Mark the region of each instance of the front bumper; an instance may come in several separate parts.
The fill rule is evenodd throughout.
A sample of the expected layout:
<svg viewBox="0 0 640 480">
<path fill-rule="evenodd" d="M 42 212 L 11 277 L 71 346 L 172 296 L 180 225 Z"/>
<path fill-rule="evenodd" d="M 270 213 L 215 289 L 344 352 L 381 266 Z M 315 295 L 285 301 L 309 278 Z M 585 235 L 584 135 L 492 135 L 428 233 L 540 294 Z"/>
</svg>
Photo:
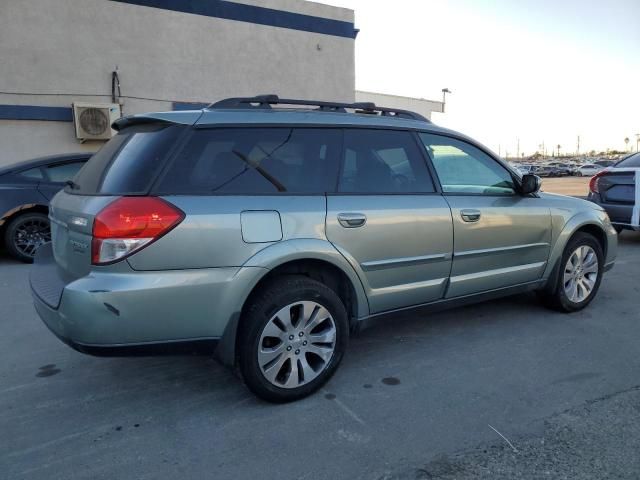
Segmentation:
<svg viewBox="0 0 640 480">
<path fill-rule="evenodd" d="M 48 244 L 40 249 L 30 275 L 32 295 L 37 313 L 49 329 L 64 342 L 79 351 L 97 355 L 132 355 L 213 351 L 231 318 L 236 317 L 241 301 L 237 291 L 236 280 L 243 280 L 253 268 L 215 268 L 186 270 L 143 272 L 131 270 L 128 266 L 117 271 L 94 269 L 86 277 L 70 280 L 60 271 L 51 253 L 51 248 Z"/>
</svg>

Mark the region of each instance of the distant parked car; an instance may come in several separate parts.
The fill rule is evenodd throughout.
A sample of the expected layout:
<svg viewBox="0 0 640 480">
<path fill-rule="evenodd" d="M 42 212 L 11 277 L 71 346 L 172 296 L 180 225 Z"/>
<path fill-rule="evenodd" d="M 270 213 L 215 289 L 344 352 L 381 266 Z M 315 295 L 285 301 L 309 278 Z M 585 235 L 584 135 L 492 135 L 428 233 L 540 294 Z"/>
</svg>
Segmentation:
<svg viewBox="0 0 640 480">
<path fill-rule="evenodd" d="M 617 162 L 610 160 L 599 160 L 594 162 L 593 163 L 600 166 L 604 168 L 612 166 Z"/>
<path fill-rule="evenodd" d="M 605 168 L 601 166 L 596 164 L 587 164 L 580 166 L 578 169 L 578 175 L 581 176 L 592 176 L 598 173 L 604 169 Z"/>
<path fill-rule="evenodd" d="M 608 213 L 615 229 L 619 232 L 625 229 L 632 230 L 640 230 L 640 209 L 633 209 L 640 201 L 640 152 L 627 157 L 613 166 L 597 173 L 590 181 L 588 199 L 604 208 Z"/>
<path fill-rule="evenodd" d="M 552 176 L 566 176 L 573 175 L 573 170 L 568 164 L 560 162 L 553 162 L 548 164 L 553 168 L 552 172 Z"/>
<path fill-rule="evenodd" d="M 579 175 L 578 170 L 580 166 L 579 164 L 574 162 L 571 162 L 567 164 L 568 169 L 569 168 L 571 176 L 572 175 Z"/>
<path fill-rule="evenodd" d="M 554 169 L 550 166 L 546 165 L 535 165 L 534 167 L 533 165 L 533 170 L 531 173 L 541 177 L 548 177 L 553 176 Z"/>
<path fill-rule="evenodd" d="M 516 170 L 523 175 L 528 174 L 534 173 L 534 166 L 529 164 L 525 165 L 521 164 L 515 166 Z"/>
<path fill-rule="evenodd" d="M 79 154 L 65 154 L 38 158 L 0 168 L 0 241 L 12 256 L 24 262 L 32 262 L 37 248 L 51 240 L 48 212 L 49 201 L 78 171 L 91 155 L 89 152 Z"/>
</svg>

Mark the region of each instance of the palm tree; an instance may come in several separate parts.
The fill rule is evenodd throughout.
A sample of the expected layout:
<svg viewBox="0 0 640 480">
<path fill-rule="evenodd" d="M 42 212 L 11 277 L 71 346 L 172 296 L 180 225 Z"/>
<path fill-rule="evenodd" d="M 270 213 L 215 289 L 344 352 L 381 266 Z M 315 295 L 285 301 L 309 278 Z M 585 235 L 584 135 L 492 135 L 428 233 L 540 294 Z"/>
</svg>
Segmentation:
<svg viewBox="0 0 640 480">
<path fill-rule="evenodd" d="M 561 146 L 559 143 L 557 146 L 557 154 L 558 158 L 560 156 L 560 152 Z"/>
<path fill-rule="evenodd" d="M 625 151 L 628 151 L 628 146 L 630 139 L 627 137 L 626 136 L 624 140 L 625 144 Z"/>
</svg>

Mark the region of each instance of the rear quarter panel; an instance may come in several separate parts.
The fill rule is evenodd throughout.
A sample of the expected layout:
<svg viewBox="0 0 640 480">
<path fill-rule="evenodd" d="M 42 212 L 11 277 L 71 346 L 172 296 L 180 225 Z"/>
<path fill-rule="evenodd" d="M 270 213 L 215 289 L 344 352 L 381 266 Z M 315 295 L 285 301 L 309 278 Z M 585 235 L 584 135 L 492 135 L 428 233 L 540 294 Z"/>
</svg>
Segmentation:
<svg viewBox="0 0 640 480">
<path fill-rule="evenodd" d="M 164 270 L 221 267 L 240 267 L 260 251 L 276 243 L 301 238 L 326 239 L 324 230 L 326 205 L 325 196 L 166 196 L 165 199 L 185 212 L 186 217 L 180 225 L 148 247 L 129 257 L 128 262 L 134 270 Z M 271 225 L 271 231 L 281 230 L 281 237 L 273 236 L 270 241 L 250 241 L 246 233 L 252 229 L 248 222 L 253 218 L 260 222 L 260 216 L 255 212 L 265 212 L 265 218 L 270 218 L 275 223 L 279 217 L 280 225 Z M 243 211 L 252 213 L 243 217 Z M 246 232 L 243 238 L 243 221 Z"/>
<path fill-rule="evenodd" d="M 37 205 L 48 206 L 48 201 L 37 189 L 38 182 L 22 181 L 12 176 L 0 176 L 0 228 L 4 225 L 10 217 L 19 211 L 26 208 L 30 208 Z"/>
</svg>

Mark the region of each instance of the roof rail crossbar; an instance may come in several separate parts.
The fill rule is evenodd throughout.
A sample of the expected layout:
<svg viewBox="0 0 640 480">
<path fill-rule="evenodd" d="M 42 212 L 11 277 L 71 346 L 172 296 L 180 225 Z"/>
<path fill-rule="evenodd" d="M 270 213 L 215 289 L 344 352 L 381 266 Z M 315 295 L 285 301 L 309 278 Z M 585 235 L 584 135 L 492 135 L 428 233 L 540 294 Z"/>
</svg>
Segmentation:
<svg viewBox="0 0 640 480">
<path fill-rule="evenodd" d="M 239 97 L 224 99 L 209 105 L 206 109 L 242 109 L 246 108 L 263 109 L 271 109 L 273 105 L 290 105 L 318 107 L 317 110 L 333 112 L 346 113 L 349 108 L 357 113 L 377 115 L 395 117 L 430 122 L 430 121 L 418 113 L 406 110 L 375 106 L 375 103 L 369 102 L 343 103 L 311 100 L 291 99 L 280 98 L 274 94 L 267 95 L 260 95 L 253 97 Z"/>
</svg>

